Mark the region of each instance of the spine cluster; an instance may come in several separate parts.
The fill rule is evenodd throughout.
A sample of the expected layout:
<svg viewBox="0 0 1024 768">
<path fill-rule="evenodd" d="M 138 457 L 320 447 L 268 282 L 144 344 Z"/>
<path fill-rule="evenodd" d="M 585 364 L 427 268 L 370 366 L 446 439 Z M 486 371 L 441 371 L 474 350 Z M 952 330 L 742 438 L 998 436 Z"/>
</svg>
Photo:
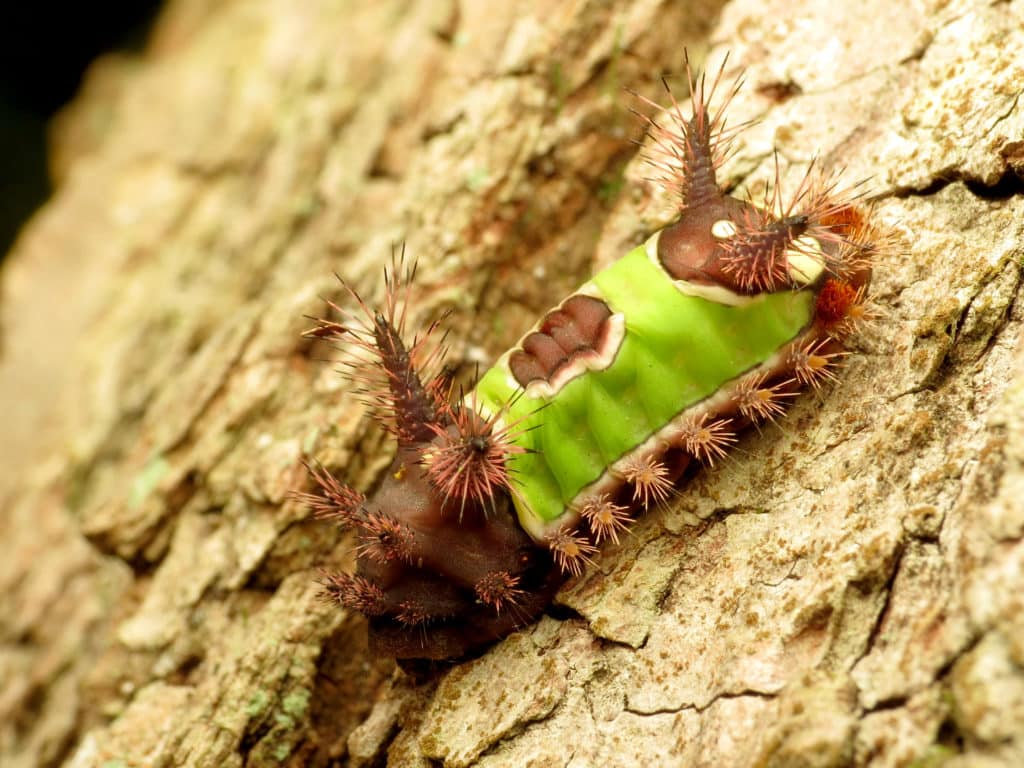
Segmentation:
<svg viewBox="0 0 1024 768">
<path fill-rule="evenodd" d="M 319 518 L 331 520 L 356 533 L 357 573 L 326 571 L 321 578 L 325 598 L 368 616 L 377 651 L 401 658 L 451 658 L 461 656 L 533 620 L 546 605 L 561 579 L 547 550 L 537 547 L 518 525 L 510 502 L 506 458 L 515 452 L 514 428 L 500 427 L 471 407 L 472 398 L 455 398 L 446 375 L 438 370 L 443 355 L 434 339 L 436 327 L 405 343 L 405 294 L 413 276 L 397 255 L 388 273 L 382 312 L 369 307 L 353 290 L 347 291 L 358 310 L 352 315 L 333 302 L 330 307 L 347 321 L 319 319 L 307 335 L 338 342 L 352 354 L 344 371 L 367 405 L 380 415 L 397 443 L 396 457 L 380 488 L 369 500 L 317 464 L 309 467 L 316 491 L 297 495 Z"/>
</svg>

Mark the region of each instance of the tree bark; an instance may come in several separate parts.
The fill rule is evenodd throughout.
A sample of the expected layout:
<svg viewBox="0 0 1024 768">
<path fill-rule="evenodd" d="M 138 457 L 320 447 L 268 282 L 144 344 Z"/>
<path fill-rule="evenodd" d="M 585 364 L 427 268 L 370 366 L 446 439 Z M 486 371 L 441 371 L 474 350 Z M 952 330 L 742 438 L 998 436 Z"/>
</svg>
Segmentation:
<svg viewBox="0 0 1024 768">
<path fill-rule="evenodd" d="M 0 582 L 0 764 L 7 766 L 651 766 L 1024 765 L 1024 361 L 1019 294 L 1024 233 L 1024 2 L 550 1 L 502 3 L 392 0 L 371 3 L 170 1 L 143 56 L 97 64 L 77 101 L 54 127 L 60 189 L 21 236 L 4 269 L 2 402 L 16 404 L 5 453 Z M 652 184 L 637 150 L 643 104 L 623 88 L 663 101 L 662 74 L 685 97 L 684 46 L 693 59 L 746 74 L 728 121 L 757 120 L 739 138 L 723 177 L 755 192 L 772 176 L 776 149 L 788 182 L 815 160 L 866 185 L 897 246 L 878 266 L 871 292 L 877 313 L 828 392 L 802 396 L 779 425 L 746 435 L 725 464 L 699 476 L 559 594 L 551 613 L 474 660 L 419 678 L 367 653 L 362 618 L 316 600 L 316 568 L 351 564 L 351 542 L 287 498 L 307 482 L 300 460 L 314 456 L 358 488 L 370 488 L 389 461 L 388 444 L 320 349 L 299 334 L 341 291 L 333 272 L 374 298 L 394 242 L 420 263 L 410 327 L 450 310 L 450 360 L 467 382 L 568 291 L 671 219 L 671 199 Z"/>
</svg>

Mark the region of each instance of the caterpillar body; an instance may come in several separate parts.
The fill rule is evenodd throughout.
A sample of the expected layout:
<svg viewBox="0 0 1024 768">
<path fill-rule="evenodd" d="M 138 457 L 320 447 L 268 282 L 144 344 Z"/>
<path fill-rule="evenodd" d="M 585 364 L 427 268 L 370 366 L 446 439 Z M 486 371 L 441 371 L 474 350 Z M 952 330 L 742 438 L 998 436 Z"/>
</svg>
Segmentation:
<svg viewBox="0 0 1024 768">
<path fill-rule="evenodd" d="M 738 129 L 725 126 L 724 110 L 739 85 L 734 85 L 714 112 L 710 106 L 723 72 L 708 86 L 687 67 L 692 109 L 688 117 L 673 98 L 666 123 L 647 117 L 653 148 L 647 159 L 659 179 L 679 200 L 679 216 L 562 301 L 480 378 L 472 392 L 454 397 L 445 374 L 427 375 L 437 362 L 427 334 L 406 341 L 403 299 L 413 274 L 396 263 L 386 278 L 386 301 L 378 311 L 356 296 L 361 322 L 319 321 L 309 334 L 350 343 L 364 354 L 351 375 L 385 416 L 398 445 L 394 464 L 371 499 L 348 487 L 321 466 L 310 467 L 318 492 L 300 495 L 318 514 L 355 529 L 359 538 L 356 573 L 324 572 L 324 596 L 368 617 L 372 648 L 400 659 L 453 659 L 467 655 L 537 618 L 564 580 L 580 574 L 605 539 L 618 540 L 638 511 L 667 498 L 690 464 L 715 464 L 749 425 L 778 417 L 798 391 L 834 379 L 844 342 L 863 318 L 872 261 L 885 242 L 853 188 L 812 168 L 787 203 L 777 184 L 757 203 L 727 194 L 715 177 Z"/>
</svg>

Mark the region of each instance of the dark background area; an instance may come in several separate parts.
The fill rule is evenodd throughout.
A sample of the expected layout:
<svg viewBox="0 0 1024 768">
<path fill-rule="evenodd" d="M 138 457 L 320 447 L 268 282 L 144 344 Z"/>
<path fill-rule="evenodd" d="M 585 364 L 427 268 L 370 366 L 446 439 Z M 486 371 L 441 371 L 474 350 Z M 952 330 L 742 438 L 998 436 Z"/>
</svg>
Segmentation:
<svg viewBox="0 0 1024 768">
<path fill-rule="evenodd" d="M 21 227 L 52 191 L 47 167 L 46 124 L 50 117 L 74 96 L 86 68 L 95 57 L 111 49 L 140 49 L 160 6 L 160 0 L 109 0 L 50 2 L 40 1 L 6 0 L 0 3 L 0 260 L 5 256 Z"/>
</svg>

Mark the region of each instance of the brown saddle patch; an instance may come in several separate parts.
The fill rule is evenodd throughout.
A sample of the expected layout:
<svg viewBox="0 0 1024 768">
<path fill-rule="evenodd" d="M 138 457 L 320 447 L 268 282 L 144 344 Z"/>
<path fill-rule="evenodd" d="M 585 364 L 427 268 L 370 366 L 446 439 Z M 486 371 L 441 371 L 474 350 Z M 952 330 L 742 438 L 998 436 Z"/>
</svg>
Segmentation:
<svg viewBox="0 0 1024 768">
<path fill-rule="evenodd" d="M 527 335 L 521 343 L 521 348 L 512 353 L 509 359 L 510 370 L 518 383 L 525 388 L 532 381 L 540 380 L 551 382 L 559 371 L 572 364 L 578 357 L 591 353 L 599 353 L 602 339 L 606 336 L 608 322 L 612 315 L 611 310 L 602 300 L 582 294 L 575 294 L 544 317 L 539 329 Z"/>
</svg>

